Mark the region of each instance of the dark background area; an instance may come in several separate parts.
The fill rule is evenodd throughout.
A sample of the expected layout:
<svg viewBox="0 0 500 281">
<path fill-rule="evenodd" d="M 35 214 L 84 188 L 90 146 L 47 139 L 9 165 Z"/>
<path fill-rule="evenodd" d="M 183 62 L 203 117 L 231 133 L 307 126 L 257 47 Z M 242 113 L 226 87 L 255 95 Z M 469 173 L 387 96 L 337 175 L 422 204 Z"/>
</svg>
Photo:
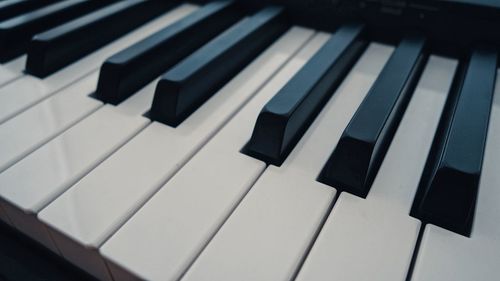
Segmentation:
<svg viewBox="0 0 500 281">
<path fill-rule="evenodd" d="M 0 221 L 0 281 L 69 281 L 92 281 L 96 280 L 85 273 L 67 262 L 58 256 L 34 242 L 22 234 Z"/>
</svg>

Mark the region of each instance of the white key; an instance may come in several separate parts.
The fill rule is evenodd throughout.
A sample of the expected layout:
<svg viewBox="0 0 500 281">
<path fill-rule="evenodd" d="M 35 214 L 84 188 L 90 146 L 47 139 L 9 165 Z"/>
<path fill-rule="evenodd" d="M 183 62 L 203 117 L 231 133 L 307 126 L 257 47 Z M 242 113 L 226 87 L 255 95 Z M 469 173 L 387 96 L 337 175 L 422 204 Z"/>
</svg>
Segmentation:
<svg viewBox="0 0 500 281">
<path fill-rule="evenodd" d="M 9 218 L 16 228 L 49 247 L 53 246 L 45 230 L 37 224 L 36 215 L 42 208 L 82 177 L 145 126 L 150 120 L 140 116 L 130 116 L 119 113 L 111 106 L 104 106 L 99 110 L 49 142 L 37 150 L 21 160 L 0 174 L 0 197 L 4 198 L 1 203 Z"/>
<path fill-rule="evenodd" d="M 104 257 L 109 260 L 108 264 L 115 279 L 124 280 L 139 278 L 150 280 L 175 280 L 179 278 L 215 233 L 261 173 L 265 167 L 264 163 L 238 152 L 248 140 L 256 118 L 263 105 L 287 82 L 328 39 L 328 35 L 322 34 L 316 36 L 276 74 L 224 128 L 211 140 L 165 185 L 113 236 L 108 240 L 100 250 Z"/>
<path fill-rule="evenodd" d="M 100 276 L 99 270 L 105 269 L 104 262 L 100 257 L 96 249 L 113 233 L 182 166 L 198 151 L 235 112 L 284 64 L 298 51 L 313 34 L 312 30 L 297 27 L 292 29 L 240 73 L 187 119 L 175 128 L 170 127 L 155 122 L 115 153 L 88 175 L 44 209 L 39 215 L 39 219 L 57 230 L 52 235 L 58 247 L 66 258 L 95 275 Z M 131 107 L 126 105 L 126 111 L 130 113 Z M 99 267 L 88 267 L 96 264 L 103 264 Z M 151 104 L 151 96 L 147 104 Z M 70 238 L 61 237 L 61 234 Z"/>
<path fill-rule="evenodd" d="M 26 55 L 24 55 L 20 57 L 0 66 L 0 86 L 2 86 L 22 76 L 26 61 Z"/>
<path fill-rule="evenodd" d="M 138 112 L 145 112 L 149 105 L 143 101 L 151 95 L 153 82 L 148 85 L 135 94 L 133 99 L 129 99 L 116 107 L 108 105 L 103 107 L 61 135 L 57 137 L 10 168 L 0 175 L 0 185 L 4 183 L 13 183 L 4 191 L 0 186 L 0 196 L 4 201 L 0 201 L 0 205 L 4 208 L 12 225 L 56 253 L 61 254 L 45 225 L 38 220 L 37 213 L 44 207 L 85 175 L 150 123 L 149 119 L 139 116 Z M 41 172 L 42 188 L 38 186 L 40 179 L 38 178 L 21 182 L 21 193 L 18 192 L 15 177 L 21 174 L 28 174 L 37 167 L 42 167 L 45 162 L 45 170 L 40 168 Z M 97 272 L 101 273 L 97 277 L 102 280 L 112 280 L 107 270 L 102 262 L 93 268 L 103 265 Z M 55 152 L 62 152 L 65 163 L 55 161 L 49 156 Z M 67 170 L 65 165 L 69 165 L 71 169 Z M 121 105 L 125 105 L 125 110 L 122 110 Z"/>
<path fill-rule="evenodd" d="M 2 65 L 5 67 L 5 68 L 11 71 L 21 73 L 24 71 L 26 63 L 27 57 L 27 55 L 23 55 L 19 57 L 8 62 Z"/>
<path fill-rule="evenodd" d="M 452 232 L 434 225 L 426 224 L 411 281 L 464 281 L 468 280 L 481 281 L 497 280 L 500 275 L 500 203 L 500 175 L 498 171 L 500 154 L 500 73 L 497 73 L 495 95 L 491 113 L 490 121 L 478 196 L 472 232 L 470 238 Z"/>
<path fill-rule="evenodd" d="M 431 56 L 400 125 L 372 187 L 366 199 L 346 193 L 341 194 L 317 239 L 296 280 L 330 280 L 335 277 L 341 280 L 378 280 L 383 281 L 404 280 L 411 261 L 414 246 L 418 236 L 420 221 L 410 216 L 409 212 L 430 147 L 451 85 L 457 62 L 454 60 Z"/>
<path fill-rule="evenodd" d="M 137 42 L 194 11 L 196 6 L 185 4 L 133 31 L 121 38 L 78 61 L 66 67 L 44 79 L 39 79 L 35 77 L 26 75 L 0 88 L 0 123 L 1 123 L 56 92 L 73 83 L 83 76 L 98 70 L 103 61 L 115 53 Z"/>
<path fill-rule="evenodd" d="M 148 111 L 150 107 L 154 97 L 154 93 L 159 80 L 160 79 L 156 79 L 148 84 L 140 90 L 139 94 L 135 94 L 126 99 L 125 101 L 121 102 L 117 108 L 122 113 L 130 115 L 142 115 Z"/>
<path fill-rule="evenodd" d="M 0 125 L 0 172 L 1 172 L 33 151 L 98 108 L 102 106 L 102 102 L 88 97 L 87 95 L 94 92 L 98 77 L 98 73 L 94 72 L 49 98 Z"/>
<path fill-rule="evenodd" d="M 371 45 L 356 64 L 314 122 L 281 167 L 269 166 L 226 222 L 187 272 L 182 280 L 290 280 L 294 275 L 329 210 L 337 190 L 316 181 L 317 176 L 330 151 L 366 94 L 391 53 L 392 48 L 379 45 Z"/>
</svg>

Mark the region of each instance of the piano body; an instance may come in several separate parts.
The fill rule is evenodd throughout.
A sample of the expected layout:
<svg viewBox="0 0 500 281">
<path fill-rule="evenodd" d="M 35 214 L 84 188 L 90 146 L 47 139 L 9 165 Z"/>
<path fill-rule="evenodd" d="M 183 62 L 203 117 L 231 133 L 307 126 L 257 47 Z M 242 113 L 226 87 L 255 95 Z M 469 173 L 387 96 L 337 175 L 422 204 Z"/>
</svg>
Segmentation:
<svg viewBox="0 0 500 281">
<path fill-rule="evenodd" d="M 227 1 L 4 0 L 0 4 L 0 280 L 205 280 L 478 281 L 500 280 L 500 80 L 497 76 L 500 16 L 500 2 L 493 0 L 277 0 Z"/>
</svg>

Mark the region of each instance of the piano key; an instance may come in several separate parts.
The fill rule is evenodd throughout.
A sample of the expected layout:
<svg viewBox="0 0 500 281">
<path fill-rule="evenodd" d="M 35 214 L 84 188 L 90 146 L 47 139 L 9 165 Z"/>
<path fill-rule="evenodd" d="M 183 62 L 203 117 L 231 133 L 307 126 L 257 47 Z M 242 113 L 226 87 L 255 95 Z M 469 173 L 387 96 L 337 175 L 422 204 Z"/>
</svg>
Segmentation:
<svg viewBox="0 0 500 281">
<path fill-rule="evenodd" d="M 152 21 L 82 59 L 77 62 L 70 65 L 44 79 L 40 79 L 29 76 L 24 76 L 0 88 L 0 123 L 4 122 L 33 105 L 60 90 L 66 86 L 73 83 L 83 76 L 97 70 L 100 64 L 110 55 L 144 38 L 187 15 L 197 8 L 193 5 L 185 4 Z"/>
<path fill-rule="evenodd" d="M 336 190 L 315 180 L 322 165 L 327 160 L 332 140 L 340 137 L 343 128 L 342 123 L 347 123 L 366 94 L 392 52 L 392 48 L 379 45 L 371 45 L 347 75 L 341 84 L 281 167 L 269 166 L 227 220 L 183 277 L 187 281 L 208 279 L 217 280 L 292 280 L 303 258 L 334 201 Z M 339 124 L 330 122 L 338 119 Z"/>
<path fill-rule="evenodd" d="M 469 238 L 464 236 L 431 224 L 426 224 L 411 280 L 416 281 L 458 281 L 475 280 L 480 281 L 493 280 L 500 276 L 500 269 L 498 265 L 500 249 L 500 227 L 498 223 L 500 219 L 500 205 L 497 200 L 500 196 L 500 174 L 498 170 L 500 154 L 500 73 L 497 72 L 495 91 L 495 95 L 491 111 L 490 122 L 485 150 L 483 167 L 480 179 L 480 185 L 475 216 L 472 231 Z"/>
<path fill-rule="evenodd" d="M 5 62 L 18 56 L 25 52 L 31 37 L 37 33 L 58 25 L 110 3 L 110 0 L 105 1 L 91 0 L 86 1 L 82 0 L 66 0 L 45 7 L 7 20 L 0 23 L 0 62 Z"/>
<path fill-rule="evenodd" d="M 17 16 L 42 7 L 57 1 L 58 0 L 39 0 L 35 1 L 17 0 L 8 0 L 0 2 L 0 21 Z"/>
<path fill-rule="evenodd" d="M 265 164 L 238 152 L 247 140 L 252 128 L 254 119 L 261 108 L 305 63 L 329 38 L 326 34 L 318 34 L 274 76 L 220 131 L 122 227 L 100 248 L 100 252 L 105 258 L 114 278 L 118 280 L 131 280 L 129 278 L 140 278 L 148 280 L 177 280 L 189 266 L 265 168 Z M 145 226 L 149 231 L 143 231 Z M 184 123 L 177 128 L 183 127 Z"/>
<path fill-rule="evenodd" d="M 98 73 L 95 72 L 71 85 L 50 98 L 45 100 L 26 111 L 0 125 L 0 173 L 4 170 L 30 153 L 45 143 L 56 135 L 68 128 L 101 106 L 101 102 L 87 97 L 87 95 L 94 91 L 97 81 Z"/>
<path fill-rule="evenodd" d="M 463 235 L 469 235 L 474 215 L 475 204 L 477 195 L 492 99 L 494 91 L 497 63 L 497 54 L 495 50 L 487 48 L 477 48 L 473 52 L 466 68 L 465 77 L 458 76 L 455 99 L 450 101 L 449 110 L 443 118 L 440 133 L 436 138 L 434 148 L 429 157 L 419 185 L 419 189 L 412 208 L 412 215 L 422 220 L 448 229 Z"/>
<path fill-rule="evenodd" d="M 451 87 L 456 67 L 458 63 L 454 60 L 436 56 L 431 56 L 418 83 L 412 98 L 373 184 L 372 190 L 365 199 L 346 193 L 341 193 L 301 269 L 296 280 L 328 280 L 335 279 L 349 281 L 364 280 L 369 275 L 371 280 L 381 280 L 386 281 L 405 280 L 419 232 L 420 222 L 408 215 L 420 177 Z"/>
<path fill-rule="evenodd" d="M 165 1 L 151 1 L 132 0 L 128 1 L 122 1 L 106 7 L 34 36 L 28 46 L 28 57 L 26 67 L 26 72 L 35 76 L 43 78 L 86 55 L 161 14 L 171 7 L 173 4 Z"/>
<path fill-rule="evenodd" d="M 197 11 L 128 48 L 107 59 L 102 65 L 96 97 L 108 103 L 117 104 L 124 100 L 136 91 L 160 75 L 169 68 L 200 47 L 239 19 L 240 15 L 233 1 L 214 1 L 204 6 Z"/>
<path fill-rule="evenodd" d="M 249 18 L 244 19 L 197 51 L 169 71 L 162 77 L 157 86 L 151 110 L 151 119 L 173 126 L 178 125 L 216 92 L 222 86 L 267 47 L 288 28 L 285 18 L 284 9 L 279 7 L 267 7 Z"/>
<path fill-rule="evenodd" d="M 128 140 L 146 126 L 148 120 L 141 116 L 131 116 L 119 113 L 110 106 L 105 106 L 27 156 L 0 174 L 0 195 L 3 199 L 1 203 L 9 218 L 16 228 L 44 245 L 50 245 L 53 241 L 44 241 L 37 233 L 43 232 L 41 226 L 35 223 L 37 214 L 40 210 L 82 177 L 116 150 Z"/>
<path fill-rule="evenodd" d="M 26 55 L 23 55 L 4 64 L 2 64 L 2 66 L 11 71 L 21 73 L 25 70 L 24 69 L 26 62 Z"/>
<path fill-rule="evenodd" d="M 335 35 L 309 63 L 272 99 L 268 102 L 259 115 L 251 138 L 244 151 L 249 155 L 275 165 L 281 164 L 326 102 L 347 72 L 357 59 L 367 44 L 361 38 L 364 26 L 358 25 L 347 25 L 340 28 Z"/>
<path fill-rule="evenodd" d="M 150 83 L 144 87 L 137 93 L 133 95 L 118 105 L 117 109 L 122 112 L 129 115 L 142 115 L 146 116 L 154 96 L 154 92 L 158 79 Z"/>
<path fill-rule="evenodd" d="M 24 65 L 26 60 L 26 56 L 21 56 L 5 64 L 1 65 L 0 66 L 0 86 L 2 86 L 22 76 L 23 75 Z"/>
<path fill-rule="evenodd" d="M 106 268 L 96 249 L 109 237 L 139 208 L 221 128 L 235 113 L 249 99 L 275 74 L 310 38 L 314 32 L 303 28 L 295 27 L 288 32 L 225 86 L 221 90 L 216 96 L 205 104 L 181 125 L 174 129 L 159 123 L 154 122 L 75 185 L 40 212 L 39 219 L 48 225 L 55 242 L 65 258 L 90 272 L 96 268 L 88 265 L 103 264 L 97 269 Z M 94 272 L 95 277 L 103 273 Z"/>
<path fill-rule="evenodd" d="M 419 78 L 426 56 L 424 52 L 425 39 L 417 36 L 409 36 L 403 39 L 375 83 L 344 132 L 338 144 L 318 177 L 320 181 L 339 190 L 345 191 L 364 198 L 368 193 L 389 145 L 413 92 L 416 82 Z"/>
</svg>

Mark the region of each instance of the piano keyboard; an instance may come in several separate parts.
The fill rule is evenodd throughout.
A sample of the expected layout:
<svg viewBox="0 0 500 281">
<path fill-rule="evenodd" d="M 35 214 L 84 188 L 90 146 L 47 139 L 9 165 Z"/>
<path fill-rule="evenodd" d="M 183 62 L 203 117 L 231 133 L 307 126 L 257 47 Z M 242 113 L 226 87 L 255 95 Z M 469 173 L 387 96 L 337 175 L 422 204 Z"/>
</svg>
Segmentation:
<svg viewBox="0 0 500 281">
<path fill-rule="evenodd" d="M 434 51 L 425 35 L 409 34 L 395 44 L 373 39 L 364 24 L 346 22 L 332 33 L 294 24 L 282 7 L 269 5 L 251 12 L 232 1 L 213 1 L 202 4 L 133 0 L 58 0 L 33 1 L 5 0 L 0 6 L 0 220 L 98 280 L 345 280 L 418 281 L 495 280 L 499 278 L 500 248 L 500 174 L 496 171 L 500 155 L 500 79 L 497 75 L 497 50 L 487 45 L 476 45 L 463 57 L 446 56 Z"/>
</svg>

